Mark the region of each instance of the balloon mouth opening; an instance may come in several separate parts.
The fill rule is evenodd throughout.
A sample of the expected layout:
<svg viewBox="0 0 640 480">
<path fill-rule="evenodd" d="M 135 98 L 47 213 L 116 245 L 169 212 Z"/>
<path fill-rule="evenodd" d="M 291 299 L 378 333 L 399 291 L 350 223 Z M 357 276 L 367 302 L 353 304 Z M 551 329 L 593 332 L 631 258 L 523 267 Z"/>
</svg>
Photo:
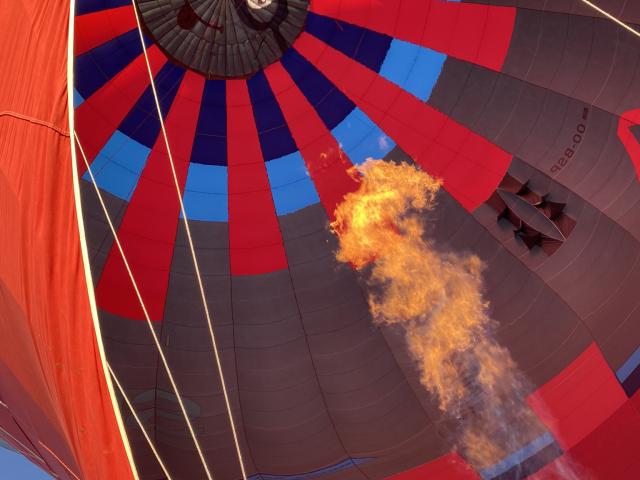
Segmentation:
<svg viewBox="0 0 640 480">
<path fill-rule="evenodd" d="M 279 60 L 292 45 L 304 29 L 309 8 L 310 0 L 216 0 L 201 1 L 183 0 L 176 2 L 172 0 L 139 0 L 136 4 L 144 32 L 172 62 L 212 79 L 247 78 Z"/>
</svg>

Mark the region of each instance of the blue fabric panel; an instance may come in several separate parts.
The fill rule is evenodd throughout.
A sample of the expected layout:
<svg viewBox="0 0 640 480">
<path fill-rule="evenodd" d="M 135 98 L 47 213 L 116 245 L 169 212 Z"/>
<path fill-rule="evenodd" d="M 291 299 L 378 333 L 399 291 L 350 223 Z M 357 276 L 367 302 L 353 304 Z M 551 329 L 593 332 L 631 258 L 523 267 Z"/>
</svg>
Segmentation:
<svg viewBox="0 0 640 480">
<path fill-rule="evenodd" d="M 224 222 L 228 221 L 228 168 L 224 166 L 191 163 L 188 173 L 183 200 L 187 217 L 194 220 L 209 221 L 219 221 Z"/>
<path fill-rule="evenodd" d="M 360 164 L 369 158 L 379 159 L 384 157 L 395 147 L 395 143 L 362 111 L 357 107 L 332 132 L 342 149 L 348 156 L 354 164 Z"/>
<path fill-rule="evenodd" d="M 281 57 L 281 62 L 299 88 L 315 109 L 329 130 L 335 128 L 356 106 L 332 84 L 328 79 L 300 54 L 295 49 L 291 48 Z"/>
<path fill-rule="evenodd" d="M 199 164 L 227 166 L 227 144 L 226 140 L 227 132 L 226 97 L 226 82 L 222 80 L 207 80 L 204 89 L 192 152 L 191 161 Z"/>
<path fill-rule="evenodd" d="M 310 177 L 303 159 L 299 152 L 295 152 L 286 156 L 271 161 L 266 164 L 273 198 L 277 215 L 283 215 L 291 213 L 313 204 L 319 203 L 320 199 L 313 183 Z"/>
<path fill-rule="evenodd" d="M 482 470 L 480 473 L 481 477 L 485 480 L 490 480 L 506 472 L 512 468 L 525 462 L 527 459 L 532 457 L 546 447 L 554 443 L 555 441 L 552 435 L 548 432 L 547 432 L 515 452 L 511 454 L 497 464 Z"/>
<path fill-rule="evenodd" d="M 73 97 L 73 101 L 74 109 L 80 106 L 84 101 L 84 99 L 74 87 Z"/>
<path fill-rule="evenodd" d="M 75 86 L 82 97 L 87 99 L 121 71 L 137 57 L 142 54 L 142 47 L 137 29 L 131 31 L 113 39 L 83 54 L 76 58 L 75 75 Z M 145 37 L 145 43 L 148 48 L 152 42 Z"/>
<path fill-rule="evenodd" d="M 77 0 L 76 7 L 76 15 L 80 15 L 123 6 L 128 5 L 132 5 L 131 0 Z"/>
<path fill-rule="evenodd" d="M 257 474 L 249 477 L 249 480 L 309 480 L 336 473 L 350 469 L 357 465 L 363 464 L 371 461 L 374 458 L 357 458 L 353 459 L 347 459 L 334 465 L 310 472 L 291 475 L 281 475 Z"/>
<path fill-rule="evenodd" d="M 161 128 L 151 87 L 150 85 L 120 125 L 119 130 L 131 138 L 148 147 L 153 148 Z M 163 119 L 167 117 L 185 72 L 183 68 L 167 62 L 156 76 L 154 81 L 160 102 Z"/>
<path fill-rule="evenodd" d="M 137 185 L 140 176 L 150 154 L 151 149 L 133 140 L 117 130 L 100 152 L 91 165 L 91 170 L 99 187 L 120 198 L 129 201 Z M 82 178 L 88 181 L 92 181 L 87 171 Z"/>
<path fill-rule="evenodd" d="M 640 364 L 640 346 L 616 372 L 616 376 L 620 382 L 624 382 L 633 372 Z"/>
<path fill-rule="evenodd" d="M 297 147 L 288 127 L 279 105 L 263 72 L 261 70 L 247 82 L 252 103 L 255 120 L 259 135 L 264 160 L 267 161 L 281 157 L 296 151 Z"/>
<path fill-rule="evenodd" d="M 371 69 L 375 71 L 379 70 L 384 60 L 392 40 L 390 36 L 371 31 L 367 29 L 310 12 L 307 18 L 306 31 L 312 34 L 332 47 Z"/>
<path fill-rule="evenodd" d="M 382 76 L 424 101 L 428 99 L 440 75 L 447 56 L 441 53 L 414 44 L 394 39 L 380 71 Z"/>
</svg>

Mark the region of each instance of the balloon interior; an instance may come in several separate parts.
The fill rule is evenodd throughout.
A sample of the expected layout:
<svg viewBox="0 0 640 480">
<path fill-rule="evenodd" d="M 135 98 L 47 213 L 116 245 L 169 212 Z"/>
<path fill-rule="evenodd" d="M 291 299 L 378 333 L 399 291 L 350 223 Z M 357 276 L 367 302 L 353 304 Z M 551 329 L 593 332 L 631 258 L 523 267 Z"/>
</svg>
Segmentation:
<svg viewBox="0 0 640 480">
<path fill-rule="evenodd" d="M 0 96 L 0 329 L 0 445 L 15 449 L 56 478 L 67 480 L 516 480 L 611 480 L 640 478 L 640 295 L 640 12 L 635 3 L 612 0 L 561 2 L 450 0 L 24 0 L 2 4 L 0 69 L 7 74 Z"/>
</svg>

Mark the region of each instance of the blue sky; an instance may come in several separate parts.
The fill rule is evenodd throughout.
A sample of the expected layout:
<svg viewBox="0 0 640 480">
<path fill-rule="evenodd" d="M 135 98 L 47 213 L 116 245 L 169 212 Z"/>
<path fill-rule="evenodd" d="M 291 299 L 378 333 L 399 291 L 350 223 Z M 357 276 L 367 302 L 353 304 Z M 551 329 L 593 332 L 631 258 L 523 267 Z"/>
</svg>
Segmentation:
<svg viewBox="0 0 640 480">
<path fill-rule="evenodd" d="M 52 480 L 52 477 L 45 473 L 25 458 L 20 454 L 0 447 L 0 478 L 4 480 Z"/>
</svg>

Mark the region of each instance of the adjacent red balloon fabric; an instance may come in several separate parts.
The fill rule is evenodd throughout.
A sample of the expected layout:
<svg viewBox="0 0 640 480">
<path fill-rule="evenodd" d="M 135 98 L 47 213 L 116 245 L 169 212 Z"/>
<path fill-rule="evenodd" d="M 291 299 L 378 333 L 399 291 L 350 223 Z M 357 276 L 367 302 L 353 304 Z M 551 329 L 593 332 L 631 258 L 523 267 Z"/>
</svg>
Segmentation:
<svg viewBox="0 0 640 480">
<path fill-rule="evenodd" d="M 67 100 L 67 50 L 68 2 L 33 0 L 20 1 L 4 0 L 0 2 L 0 32 L 2 81 L 0 91 L 0 279 L 0 437 L 40 467 L 61 479 L 133 479 L 132 473 L 120 435 L 103 372 L 90 309 L 80 245 L 72 176 Z"/>
</svg>

